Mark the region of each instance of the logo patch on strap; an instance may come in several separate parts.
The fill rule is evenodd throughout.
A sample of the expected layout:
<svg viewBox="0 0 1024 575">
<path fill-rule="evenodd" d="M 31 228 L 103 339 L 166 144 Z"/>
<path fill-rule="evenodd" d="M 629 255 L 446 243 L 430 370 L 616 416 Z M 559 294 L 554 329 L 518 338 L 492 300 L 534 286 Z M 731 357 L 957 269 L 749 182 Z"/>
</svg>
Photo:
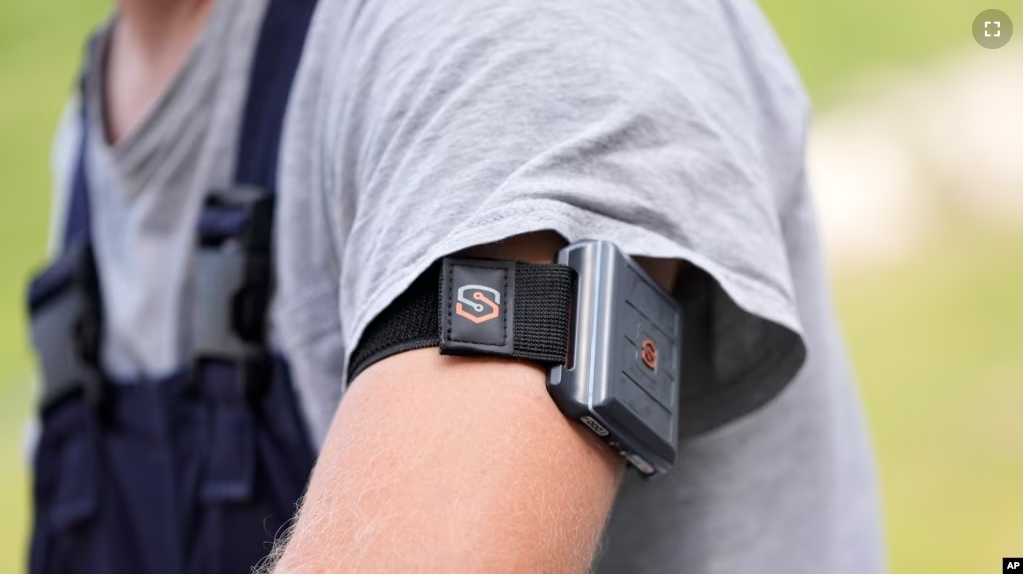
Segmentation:
<svg viewBox="0 0 1024 575">
<path fill-rule="evenodd" d="M 478 324 L 487 321 L 498 318 L 500 314 L 501 293 L 497 290 L 483 285 L 470 284 L 458 287 L 458 302 L 456 306 L 456 314 Z M 475 302 L 470 301 L 465 295 L 470 291 Z M 482 312 L 486 313 L 482 315 L 474 315 Z M 491 300 L 484 293 L 491 295 Z M 486 312 L 485 307 L 489 308 Z"/>
<path fill-rule="evenodd" d="M 512 344 L 515 267 L 514 262 L 488 260 L 445 258 L 442 265 L 442 295 L 440 303 L 441 354 L 467 354 L 482 353 L 504 355 L 511 355 Z"/>
</svg>

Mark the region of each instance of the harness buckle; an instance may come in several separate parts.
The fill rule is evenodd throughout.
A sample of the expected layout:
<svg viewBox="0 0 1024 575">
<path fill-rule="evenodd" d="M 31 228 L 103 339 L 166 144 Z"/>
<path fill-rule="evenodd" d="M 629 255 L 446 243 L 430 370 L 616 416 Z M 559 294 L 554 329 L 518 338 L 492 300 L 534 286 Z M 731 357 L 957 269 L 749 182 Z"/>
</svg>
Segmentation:
<svg viewBox="0 0 1024 575">
<path fill-rule="evenodd" d="M 43 379 L 41 403 L 44 410 L 81 388 L 88 401 L 95 405 L 101 404 L 107 382 L 100 365 L 101 333 L 101 306 L 96 269 L 91 247 L 87 242 L 79 241 L 70 245 L 57 261 L 37 275 L 30 284 L 28 297 L 31 320 L 31 338 L 39 356 Z"/>
<path fill-rule="evenodd" d="M 252 187 L 236 187 L 223 191 L 216 191 L 208 198 L 200 218 L 196 271 L 195 304 L 192 309 L 193 342 L 197 361 L 208 359 L 228 361 L 237 364 L 244 393 L 250 397 L 257 397 L 266 386 L 272 366 L 266 340 L 267 316 L 273 281 L 271 257 L 273 206 L 273 196 L 265 190 Z"/>
</svg>

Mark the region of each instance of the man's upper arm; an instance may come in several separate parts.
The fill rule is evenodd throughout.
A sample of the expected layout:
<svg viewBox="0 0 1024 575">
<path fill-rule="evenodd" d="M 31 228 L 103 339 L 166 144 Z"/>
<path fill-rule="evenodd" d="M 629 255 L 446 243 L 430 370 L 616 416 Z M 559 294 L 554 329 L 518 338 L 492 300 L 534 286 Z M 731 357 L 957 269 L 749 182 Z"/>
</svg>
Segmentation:
<svg viewBox="0 0 1024 575">
<path fill-rule="evenodd" d="M 330 221 L 331 248 L 326 267 L 308 254 L 311 241 L 296 241 L 280 260 L 308 272 L 282 280 L 301 296 L 323 270 L 337 271 L 324 315 L 336 304 L 344 354 L 356 347 L 368 324 L 437 259 L 475 245 L 489 246 L 470 254 L 549 262 L 559 245 L 510 245 L 509 236 L 551 229 L 570 241 L 603 238 L 630 254 L 693 262 L 702 322 L 687 322 L 709 353 L 691 359 L 702 382 L 748 408 L 777 392 L 797 371 L 805 355 L 778 208 L 789 203 L 793 191 L 775 189 L 799 172 L 800 126 L 788 116 L 762 118 L 763 104 L 786 94 L 752 95 L 749 63 L 738 50 L 721 50 L 723 33 L 732 31 L 730 16 L 716 4 L 670 2 L 445 2 L 326 3 L 316 18 L 331 32 L 319 57 L 328 81 L 292 95 L 312 121 L 292 134 L 292 149 L 322 160 L 289 163 L 294 182 L 282 198 L 321 193 L 302 214 Z M 362 372 L 350 385 L 330 430 L 282 569 L 569 570 L 587 567 L 613 499 L 621 462 L 562 416 L 546 393 L 543 369 L 511 360 L 441 357 L 434 348 L 393 355 Z M 795 129 L 770 134 L 771 154 L 762 150 L 763 121 Z M 332 397 L 309 384 L 305 398 Z M 654 278 L 672 277 L 672 266 Z"/>
<path fill-rule="evenodd" d="M 433 347 L 395 355 L 370 366 L 350 385 L 327 437 L 291 539 L 278 566 L 283 571 L 468 571 L 567 572 L 587 569 L 612 504 L 623 465 L 616 454 L 559 412 L 546 391 L 546 372 L 537 365 L 508 359 L 441 356 Z M 473 250 L 471 255 L 539 262 L 552 260 L 561 240 L 553 234 L 536 234 Z M 662 263 L 647 267 L 653 271 L 674 266 Z"/>
</svg>

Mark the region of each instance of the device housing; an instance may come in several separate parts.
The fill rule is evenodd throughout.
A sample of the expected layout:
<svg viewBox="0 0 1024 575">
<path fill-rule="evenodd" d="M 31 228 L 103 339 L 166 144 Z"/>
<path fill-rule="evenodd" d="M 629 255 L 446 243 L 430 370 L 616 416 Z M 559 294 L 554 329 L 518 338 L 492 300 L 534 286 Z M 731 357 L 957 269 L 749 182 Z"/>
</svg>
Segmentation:
<svg viewBox="0 0 1024 575">
<path fill-rule="evenodd" d="M 573 244 L 559 251 L 558 262 L 576 270 L 577 278 L 569 349 L 565 364 L 552 368 L 549 373 L 548 391 L 563 413 L 587 426 L 621 454 L 646 477 L 666 472 L 675 462 L 678 432 L 678 410 L 682 348 L 682 312 L 677 302 L 634 261 L 609 241 L 587 240 Z"/>
</svg>

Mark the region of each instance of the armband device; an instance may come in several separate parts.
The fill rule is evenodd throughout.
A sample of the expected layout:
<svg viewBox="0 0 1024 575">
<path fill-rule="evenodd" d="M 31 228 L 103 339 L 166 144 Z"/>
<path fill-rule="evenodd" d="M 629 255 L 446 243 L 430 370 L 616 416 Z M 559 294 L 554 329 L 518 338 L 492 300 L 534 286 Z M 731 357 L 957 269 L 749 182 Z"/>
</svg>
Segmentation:
<svg viewBox="0 0 1024 575">
<path fill-rule="evenodd" d="M 383 357 L 411 349 L 437 346 L 444 355 L 489 355 L 530 361 L 549 368 L 547 390 L 564 415 L 581 423 L 619 453 L 646 478 L 666 472 L 674 463 L 677 447 L 683 319 L 679 304 L 630 257 L 608 241 L 586 240 L 569 245 L 558 253 L 556 264 L 531 264 L 495 260 L 446 257 L 370 324 L 350 362 L 349 382 L 364 368 Z"/>
<path fill-rule="evenodd" d="M 608 242 L 587 242 L 572 245 L 560 251 L 557 263 L 570 267 L 576 274 L 576 286 L 568 352 L 565 363 L 554 366 L 549 370 L 548 391 L 565 415 L 581 422 L 603 439 L 641 473 L 646 476 L 664 473 L 674 464 L 677 442 L 682 334 L 682 312 L 675 299 L 663 289 L 630 257 Z"/>
</svg>

